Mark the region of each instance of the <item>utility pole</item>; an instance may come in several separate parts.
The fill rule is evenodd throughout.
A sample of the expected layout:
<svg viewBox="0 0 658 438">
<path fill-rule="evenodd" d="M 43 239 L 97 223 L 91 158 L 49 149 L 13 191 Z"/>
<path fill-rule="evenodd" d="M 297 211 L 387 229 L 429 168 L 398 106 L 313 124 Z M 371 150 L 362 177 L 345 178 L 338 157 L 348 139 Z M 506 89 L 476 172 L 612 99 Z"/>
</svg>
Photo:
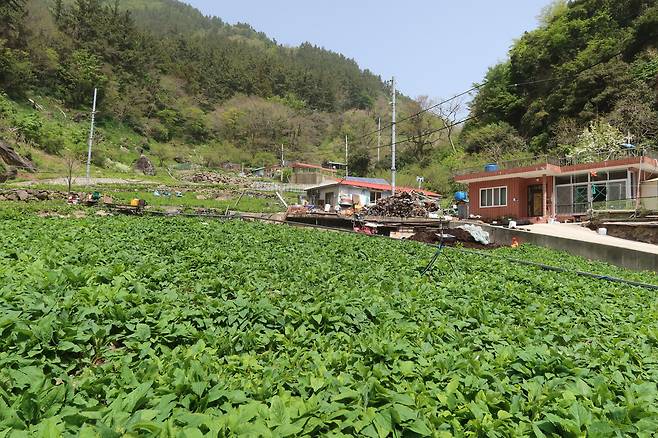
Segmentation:
<svg viewBox="0 0 658 438">
<path fill-rule="evenodd" d="M 95 115 L 96 111 L 97 95 L 97 88 L 95 88 L 94 91 L 93 103 L 91 117 L 91 124 L 88 142 L 88 154 L 86 166 L 86 177 L 89 184 L 90 175 L 90 171 L 93 139 L 94 133 Z"/>
<path fill-rule="evenodd" d="M 381 117 L 378 117 L 378 134 L 377 153 L 377 162 L 381 161 L 380 160 L 380 156 L 381 140 Z"/>
<path fill-rule="evenodd" d="M 392 79 L 392 164 L 391 168 L 392 176 L 392 194 L 395 195 L 396 191 L 396 89 L 395 76 Z"/>
<path fill-rule="evenodd" d="M 346 135 L 345 138 L 345 167 L 346 171 L 345 176 L 347 179 L 349 176 L 348 156 L 348 135 Z"/>
<path fill-rule="evenodd" d="M 281 144 L 281 181 L 283 184 L 284 180 L 284 169 L 285 165 L 284 156 L 284 146 L 285 145 Z"/>
</svg>

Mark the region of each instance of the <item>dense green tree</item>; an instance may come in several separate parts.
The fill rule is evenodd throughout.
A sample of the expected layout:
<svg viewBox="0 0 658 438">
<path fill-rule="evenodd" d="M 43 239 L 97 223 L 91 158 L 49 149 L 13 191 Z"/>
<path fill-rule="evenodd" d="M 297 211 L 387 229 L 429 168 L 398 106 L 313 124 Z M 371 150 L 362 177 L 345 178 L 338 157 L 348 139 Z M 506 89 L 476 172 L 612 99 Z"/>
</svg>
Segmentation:
<svg viewBox="0 0 658 438">
<path fill-rule="evenodd" d="M 5 0 L 0 3 L 0 40 L 5 40 L 9 47 L 15 47 L 20 38 L 20 34 L 23 28 L 24 23 L 23 21 L 25 14 L 25 0 Z"/>
<path fill-rule="evenodd" d="M 108 80 L 102 72 L 102 67 L 101 60 L 93 54 L 85 50 L 76 50 L 70 56 L 61 66 L 60 73 L 63 89 L 63 96 L 66 101 L 75 106 L 77 106 L 90 101 L 94 88 L 102 88 Z"/>
<path fill-rule="evenodd" d="M 618 106 L 630 95 L 637 95 L 648 86 L 650 97 L 642 112 L 649 115 L 656 110 L 658 66 L 655 50 L 658 46 L 658 4 L 653 0 L 579 0 L 570 2 L 558 1 L 543 12 L 539 29 L 525 34 L 516 42 L 510 51 L 508 61 L 491 68 L 472 105 L 471 114 L 477 118 L 464 129 L 465 136 L 474 128 L 503 121 L 516 129 L 534 152 L 544 152 L 558 146 L 562 140 L 556 140 L 556 134 L 566 134 L 565 127 L 575 124 L 579 132 L 600 116 L 616 112 L 615 124 L 625 125 L 619 118 L 624 113 Z"/>
<path fill-rule="evenodd" d="M 369 172 L 371 159 L 368 150 L 364 148 L 359 148 L 352 151 L 348 158 L 349 172 L 351 176 L 358 176 L 362 177 L 367 176 L 368 172 Z"/>
<path fill-rule="evenodd" d="M 0 5 L 0 87 L 13 96 L 21 95 L 32 82 L 33 78 L 32 66 L 29 59 L 28 53 L 25 49 L 25 42 L 26 34 L 24 26 L 26 13 L 24 0 L 4 0 Z"/>
<path fill-rule="evenodd" d="M 483 153 L 491 157 L 493 161 L 497 161 L 506 154 L 520 151 L 525 148 L 525 142 L 519 135 L 515 128 L 504 122 L 497 122 L 471 129 L 463 135 L 463 141 L 467 152 L 474 153 Z"/>
<path fill-rule="evenodd" d="M 34 78 L 33 67 L 30 61 L 28 53 L 25 51 L 11 48 L 6 46 L 6 40 L 0 40 L 0 88 L 13 96 L 21 96 L 32 83 Z"/>
</svg>

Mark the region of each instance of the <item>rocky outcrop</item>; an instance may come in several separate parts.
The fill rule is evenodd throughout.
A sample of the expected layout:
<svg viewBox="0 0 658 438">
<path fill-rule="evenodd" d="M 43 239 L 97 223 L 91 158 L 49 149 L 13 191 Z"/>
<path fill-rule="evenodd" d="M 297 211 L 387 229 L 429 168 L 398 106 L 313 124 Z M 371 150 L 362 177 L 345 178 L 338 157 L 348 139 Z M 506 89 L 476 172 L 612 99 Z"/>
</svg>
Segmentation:
<svg viewBox="0 0 658 438">
<path fill-rule="evenodd" d="M 30 172 L 36 172 L 36 167 L 31 161 L 26 159 L 22 157 L 10 146 L 6 143 L 0 140 L 0 160 L 10 166 L 16 167 Z"/>
<path fill-rule="evenodd" d="M 153 176 L 156 174 L 156 168 L 152 163 L 146 156 L 142 155 L 135 163 L 134 168 L 135 170 L 143 173 L 144 175 Z"/>
<path fill-rule="evenodd" d="M 20 201 L 26 201 L 30 198 L 30 194 L 27 191 L 23 190 L 18 190 L 15 192 L 18 199 Z"/>
</svg>

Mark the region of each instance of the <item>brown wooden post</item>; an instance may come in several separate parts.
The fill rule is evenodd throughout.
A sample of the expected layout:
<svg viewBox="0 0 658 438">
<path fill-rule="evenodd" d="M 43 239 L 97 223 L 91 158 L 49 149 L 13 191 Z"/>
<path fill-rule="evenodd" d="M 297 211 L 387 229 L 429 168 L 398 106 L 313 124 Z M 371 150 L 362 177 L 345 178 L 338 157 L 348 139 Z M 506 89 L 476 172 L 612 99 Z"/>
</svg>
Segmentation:
<svg viewBox="0 0 658 438">
<path fill-rule="evenodd" d="M 542 195 L 543 207 L 543 217 L 546 218 L 548 217 L 547 200 L 547 177 L 545 173 L 543 176 L 543 191 Z"/>
</svg>

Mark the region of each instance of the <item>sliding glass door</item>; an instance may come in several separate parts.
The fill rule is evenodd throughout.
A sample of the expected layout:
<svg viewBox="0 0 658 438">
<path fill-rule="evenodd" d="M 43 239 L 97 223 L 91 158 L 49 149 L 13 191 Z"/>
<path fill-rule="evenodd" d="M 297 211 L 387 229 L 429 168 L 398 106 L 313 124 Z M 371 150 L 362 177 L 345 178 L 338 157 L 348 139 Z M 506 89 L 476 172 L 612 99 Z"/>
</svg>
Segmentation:
<svg viewBox="0 0 658 438">
<path fill-rule="evenodd" d="M 585 214 L 589 209 L 598 210 L 616 210 L 627 209 L 629 204 L 629 189 L 631 172 L 627 170 L 620 171 L 596 172 L 555 177 L 556 212 L 558 215 Z"/>
<path fill-rule="evenodd" d="M 588 208 L 588 185 L 579 185 L 573 187 L 573 213 L 578 214 L 583 214 L 587 212 Z"/>
</svg>

